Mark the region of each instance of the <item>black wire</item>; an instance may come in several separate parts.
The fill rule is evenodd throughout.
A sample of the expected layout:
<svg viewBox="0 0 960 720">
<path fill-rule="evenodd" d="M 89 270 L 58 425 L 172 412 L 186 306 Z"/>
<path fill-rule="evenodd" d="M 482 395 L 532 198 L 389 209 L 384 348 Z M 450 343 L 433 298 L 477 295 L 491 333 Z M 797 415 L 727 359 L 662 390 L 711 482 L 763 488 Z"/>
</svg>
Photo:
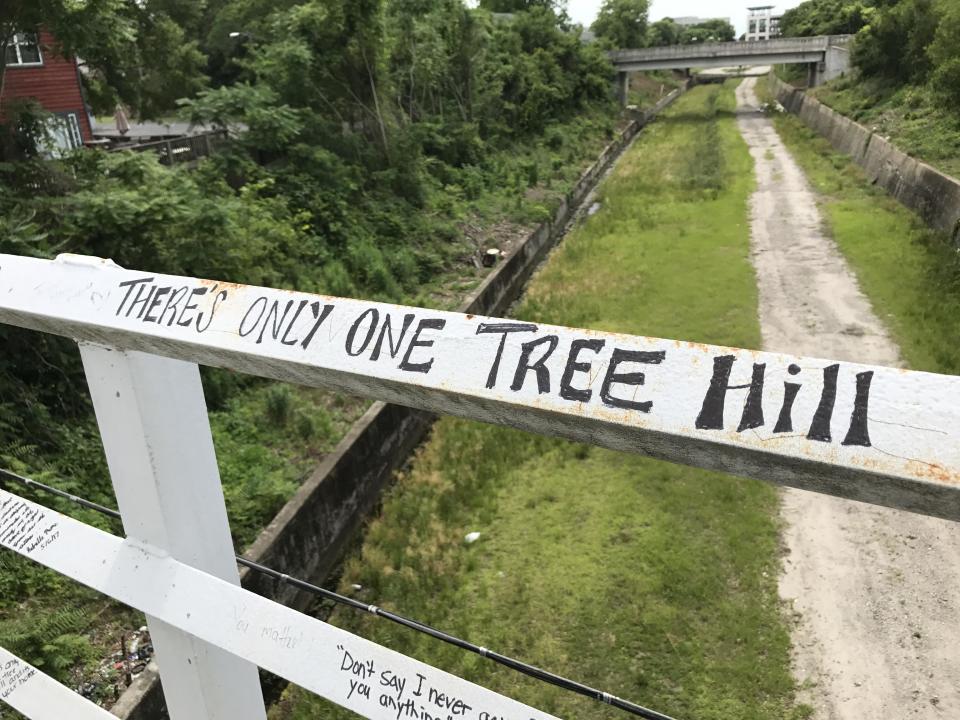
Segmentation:
<svg viewBox="0 0 960 720">
<path fill-rule="evenodd" d="M 420 622 L 389 611 L 375 605 L 365 603 L 286 574 L 241 556 L 236 556 L 237 563 L 255 572 L 271 577 L 280 582 L 351 608 L 363 611 L 489 659 L 494 662 L 544 682 L 612 706 L 648 720 L 674 720 L 666 715 L 504 655 L 489 650 Z M 0 468 L 0 479 L 10 480 L 65 499 L 86 508 L 119 520 L 121 516 L 118 511 Z"/>
<path fill-rule="evenodd" d="M 68 500 L 78 505 L 119 520 L 122 517 L 118 511 L 58 489 L 19 475 L 10 471 L 4 469 L 0 469 L 0 479 L 12 480 L 26 486 L 38 489 L 42 491 Z"/>
</svg>

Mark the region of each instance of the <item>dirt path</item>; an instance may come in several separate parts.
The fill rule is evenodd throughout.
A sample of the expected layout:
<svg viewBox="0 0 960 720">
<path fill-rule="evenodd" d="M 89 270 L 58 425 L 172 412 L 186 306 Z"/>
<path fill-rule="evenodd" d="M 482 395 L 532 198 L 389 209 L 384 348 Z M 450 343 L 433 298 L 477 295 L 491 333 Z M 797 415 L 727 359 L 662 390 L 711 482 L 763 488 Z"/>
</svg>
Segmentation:
<svg viewBox="0 0 960 720">
<path fill-rule="evenodd" d="M 815 707 L 816 720 L 868 720 L 892 718 L 960 718 L 960 524 L 789 489 L 783 494 L 785 560 L 780 584 L 782 596 L 798 615 L 793 635 L 795 676 L 805 687 L 803 699 Z M 758 112 L 753 77 L 737 88 L 739 126 L 755 161 L 758 187 L 751 201 L 752 252 L 759 286 L 763 349 L 895 366 L 900 356 L 832 240 L 825 235 L 813 192 L 769 120 Z"/>
</svg>

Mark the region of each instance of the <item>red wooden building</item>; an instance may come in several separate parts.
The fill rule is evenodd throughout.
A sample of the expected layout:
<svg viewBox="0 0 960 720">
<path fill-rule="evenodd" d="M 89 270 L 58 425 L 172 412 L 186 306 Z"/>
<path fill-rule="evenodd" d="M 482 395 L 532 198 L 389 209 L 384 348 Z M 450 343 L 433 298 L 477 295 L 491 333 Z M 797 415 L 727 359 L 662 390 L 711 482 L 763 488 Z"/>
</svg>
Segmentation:
<svg viewBox="0 0 960 720">
<path fill-rule="evenodd" d="M 58 147 L 65 149 L 81 147 L 93 139 L 89 118 L 82 95 L 79 67 L 75 58 L 66 58 L 58 53 L 55 40 L 47 31 L 36 33 L 17 33 L 8 44 L 5 59 L 5 71 L 2 94 L 0 98 L 0 118 L 4 106 L 16 99 L 33 98 L 46 110 L 54 114 L 56 120 L 51 129 Z"/>
</svg>

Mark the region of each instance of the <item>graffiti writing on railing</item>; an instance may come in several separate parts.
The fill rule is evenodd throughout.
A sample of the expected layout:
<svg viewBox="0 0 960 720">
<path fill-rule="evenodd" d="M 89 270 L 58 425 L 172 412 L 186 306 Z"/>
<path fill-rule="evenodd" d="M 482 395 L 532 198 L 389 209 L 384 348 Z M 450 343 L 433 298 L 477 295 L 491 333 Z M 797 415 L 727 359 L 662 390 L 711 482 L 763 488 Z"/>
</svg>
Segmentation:
<svg viewBox="0 0 960 720">
<path fill-rule="evenodd" d="M 276 344 L 308 352 L 322 335 L 324 348 L 360 363 L 392 362 L 401 373 L 429 374 L 439 361 L 462 362 L 462 356 L 438 354 L 435 347 L 447 328 L 447 320 L 429 311 L 391 310 L 371 305 L 358 312 L 353 304 L 342 311 L 335 298 L 327 302 L 314 296 L 277 298 L 263 293 L 250 300 L 250 293 L 231 294 L 233 286 L 215 283 L 172 285 L 145 277 L 120 282 L 115 317 L 202 333 L 227 331 L 255 345 Z M 536 324 L 520 322 L 477 322 L 473 334 L 487 342 L 476 347 L 474 362 L 485 367 L 485 389 L 519 393 L 529 386 L 540 395 L 554 395 L 564 401 L 648 414 L 656 412 L 655 400 L 642 394 L 648 374 L 672 362 L 669 350 L 646 351 L 617 346 L 606 339 L 590 336 L 565 338 Z M 689 421 L 700 431 L 750 431 L 772 425 L 772 435 L 803 433 L 811 441 L 871 447 L 868 412 L 873 371 L 863 371 L 842 378 L 839 363 L 804 371 L 794 363 L 785 368 L 782 397 L 777 393 L 776 408 L 767 408 L 768 364 L 753 363 L 748 383 L 731 382 L 737 359 L 732 353 L 712 356 L 712 376 L 700 393 L 699 413 Z M 804 421 L 803 429 L 794 417 L 796 402 L 806 384 L 815 386 L 818 399 L 812 416 Z M 852 397 L 852 410 L 841 435 L 832 431 L 835 406 L 841 391 Z M 725 412 L 737 391 L 744 391 L 739 423 L 726 427 Z M 347 331 L 323 334 L 321 329 L 334 323 Z M 453 330 L 454 339 L 462 337 L 463 328 Z M 226 312 L 236 294 L 238 306 Z M 509 367 L 504 367 L 507 354 L 513 359 Z"/>
</svg>

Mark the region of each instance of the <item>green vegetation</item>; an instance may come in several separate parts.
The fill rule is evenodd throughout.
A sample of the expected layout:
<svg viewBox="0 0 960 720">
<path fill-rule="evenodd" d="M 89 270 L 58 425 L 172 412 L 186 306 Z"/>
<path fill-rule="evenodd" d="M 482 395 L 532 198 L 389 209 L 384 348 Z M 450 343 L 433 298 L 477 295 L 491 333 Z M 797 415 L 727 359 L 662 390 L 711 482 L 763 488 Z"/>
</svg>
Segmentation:
<svg viewBox="0 0 960 720">
<path fill-rule="evenodd" d="M 813 35 L 843 32 L 857 33 L 851 53 L 857 72 L 813 90 L 813 94 L 832 108 L 874 129 L 904 151 L 918 157 L 952 175 L 960 176 L 960 115 L 955 111 L 960 99 L 960 5 L 950 0 L 809 0 L 785 14 L 781 27 L 784 35 Z M 797 80 L 803 68 L 785 71 L 785 80 Z"/>
<path fill-rule="evenodd" d="M 628 96 L 628 104 L 642 108 L 651 106 L 675 89 L 683 86 L 685 79 L 680 73 L 669 71 L 655 71 L 646 73 L 632 73 L 629 78 L 630 82 Z"/>
<path fill-rule="evenodd" d="M 47 26 L 91 63 L 87 90 L 112 102 L 119 98 L 145 117 L 174 111 L 168 80 L 188 96 L 180 104 L 183 115 L 231 129 L 231 142 L 194 171 L 162 167 L 155 156 L 89 151 L 53 158 L 45 151 L 50 117 L 29 104 L 3 106 L 0 130 L 0 252 L 47 257 L 63 252 L 99 255 L 131 268 L 450 308 L 483 277 L 474 263 L 478 251 L 514 240 L 548 217 L 583 169 L 611 137 L 617 124 L 608 64 L 599 47 L 587 47 L 550 3 L 528 2 L 510 21 L 496 20 L 485 10 L 469 10 L 458 0 L 305 1 L 213 0 L 186 4 L 169 0 L 107 0 L 95 3 L 43 2 L 2 3 L 0 35 Z M 364 408 L 365 402 L 204 370 L 204 383 L 234 539 L 238 549 L 249 543 Z M 2 326 L 0 332 L 0 465 L 111 506 L 114 500 L 75 345 L 67 340 Z M 140 626 L 142 620 L 36 566 L 14 562 L 0 566 L 0 643 L 75 685 L 115 646 L 121 627 Z M 124 63 L 103 62 L 72 24 L 99 41 L 104 53 L 130 49 Z M 184 53 L 201 55 L 189 81 L 171 68 Z M 37 497 L 45 505 L 101 523 L 65 503 Z M 69 623 L 52 622 L 64 608 L 78 611 Z"/>
<path fill-rule="evenodd" d="M 488 646 L 678 716 L 703 720 L 801 718 L 808 712 L 794 705 L 787 636 L 777 598 L 778 540 L 776 491 L 767 485 L 447 417 L 439 422 L 411 469 L 386 496 L 381 516 L 370 524 L 362 549 L 348 562 L 342 586 L 362 585 L 358 598 L 404 612 Z M 664 119 L 648 127 L 600 190 L 602 209 L 569 235 L 535 280 L 516 315 L 524 319 L 630 333 L 659 335 L 751 347 L 759 344 L 755 281 L 748 257 L 747 199 L 753 186 L 751 158 L 735 126 L 733 85 L 700 87 L 683 97 Z M 512 673 L 483 660 L 389 624 L 340 609 L 331 618 L 337 624 L 562 717 L 619 718 L 621 713 Z M 272 714 L 273 719 L 344 718 L 352 715 L 293 687 Z M 476 544 L 464 544 L 466 532 L 482 532 Z"/>
<path fill-rule="evenodd" d="M 617 48 L 640 48 L 646 44 L 648 22 L 649 0 L 604 0 L 600 7 L 596 18 L 591 28 L 598 38 L 604 40 L 611 46 Z"/>
<path fill-rule="evenodd" d="M 823 103 L 889 139 L 899 149 L 955 177 L 960 177 L 960 124 L 955 105 L 939 102 L 923 87 L 893 84 L 881 79 L 867 80 L 854 76 L 836 80 L 813 90 L 812 94 Z"/>
<path fill-rule="evenodd" d="M 5 0 L 0 6 L 0 60 L 4 59 L 7 46 L 14 33 L 31 32 L 41 28 L 51 32 L 65 53 L 83 58 L 87 101 L 91 103 L 95 112 L 112 115 L 117 102 L 127 103 L 141 116 L 155 118 L 170 109 L 177 98 L 196 92 L 208 82 L 202 72 L 206 57 L 201 50 L 198 35 L 203 25 L 206 2 L 184 2 L 180 0 L 101 0 L 80 2 L 63 0 Z M 0 88 L 5 74 L 5 64 L 0 61 Z"/>
<path fill-rule="evenodd" d="M 945 235 L 925 227 L 918 217 L 871 184 L 862 171 L 847 157 L 833 151 L 828 142 L 811 130 L 796 117 L 783 113 L 774 119 L 779 134 L 821 196 L 821 208 L 834 239 L 855 270 L 860 284 L 891 331 L 910 367 L 919 370 L 960 375 L 960 346 L 946 339 L 960 337 L 960 256 Z"/>
<path fill-rule="evenodd" d="M 736 34 L 733 25 L 727 20 L 719 18 L 705 21 L 694 25 L 681 25 L 670 18 L 664 18 L 649 25 L 646 43 L 650 46 L 658 46 L 682 44 L 694 44 L 708 42 L 725 42 L 735 40 Z"/>
<path fill-rule="evenodd" d="M 667 17 L 653 23 L 648 23 L 649 0 L 604 0 L 591 29 L 608 46 L 616 48 L 636 48 L 735 40 L 735 30 L 728 20 L 721 19 L 711 19 L 695 25 L 682 25 Z"/>
<path fill-rule="evenodd" d="M 453 0 L 356 4 L 312 1 L 260 18 L 266 36 L 279 39 L 247 50 L 240 80 L 183 102 L 190 117 L 242 130 L 228 147 L 194 173 L 168 170 L 150 156 L 82 152 L 56 161 L 41 155 L 42 117 L 21 107 L 0 133 L 7 141 L 0 166 L 0 251 L 45 256 L 65 251 L 109 257 L 126 267 L 387 300 L 419 299 L 455 276 L 476 275 L 470 257 L 480 249 L 464 233 L 465 226 L 536 222 L 545 219 L 586 160 L 612 134 L 614 122 L 608 64 L 599 49 L 584 47 L 552 11 L 539 6 L 502 24 Z M 0 362 L 0 394 L 7 418 L 0 425 L 0 450 L 25 437 L 49 455 L 59 447 L 60 426 L 90 415 L 77 354 L 69 343 L 3 327 L 0 336 L 8 351 Z M 219 377 L 212 404 L 219 408 L 236 382 Z"/>
<path fill-rule="evenodd" d="M 867 24 L 876 4 L 871 0 L 809 0 L 784 12 L 780 24 L 781 35 L 789 37 L 798 37 L 856 33 Z"/>
</svg>

